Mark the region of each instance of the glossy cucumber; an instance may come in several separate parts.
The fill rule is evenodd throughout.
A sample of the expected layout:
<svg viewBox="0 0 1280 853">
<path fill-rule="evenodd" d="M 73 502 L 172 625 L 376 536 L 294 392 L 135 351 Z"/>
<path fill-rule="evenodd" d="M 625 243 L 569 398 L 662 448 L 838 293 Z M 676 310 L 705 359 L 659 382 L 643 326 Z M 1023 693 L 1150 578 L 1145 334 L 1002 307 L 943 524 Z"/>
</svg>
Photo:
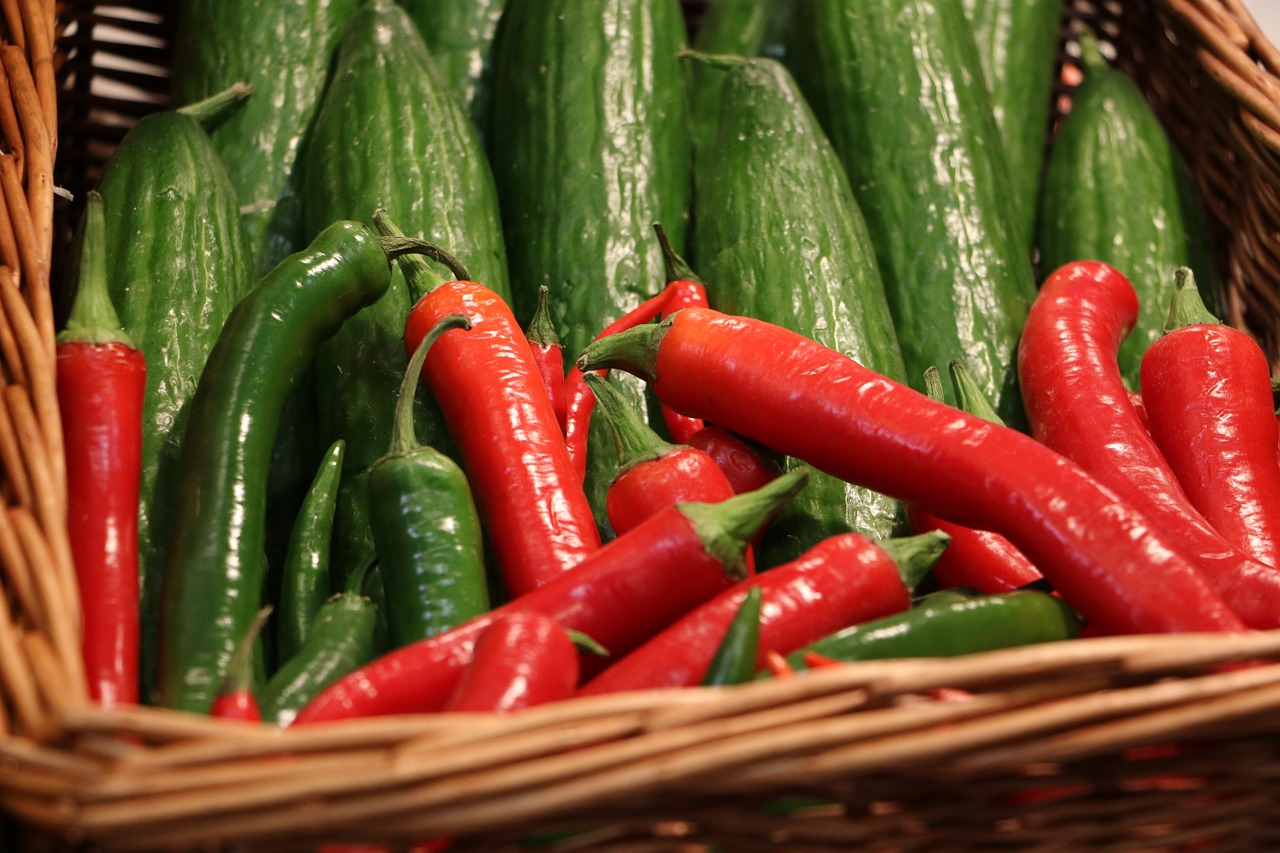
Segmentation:
<svg viewBox="0 0 1280 853">
<path fill-rule="evenodd" d="M 842 166 L 787 69 L 774 59 L 756 58 L 738 62 L 724 80 L 718 132 L 708 160 L 708 171 L 697 178 L 696 253 L 712 306 L 727 313 L 745 315 L 783 326 L 820 342 L 899 382 L 906 377 L 873 245 Z M 815 471 L 804 491 L 774 520 L 761 544 L 759 558 L 765 567 L 793 559 L 825 537 L 850 530 L 881 539 L 899 531 L 904 517 L 899 502 Z M 787 468 L 804 464 L 788 459 Z"/>
<path fill-rule="evenodd" d="M 1119 269 L 1134 285 L 1140 302 L 1136 326 L 1122 344 L 1118 356 L 1122 374 L 1133 390 L 1139 387 L 1139 367 L 1143 353 L 1162 333 L 1174 287 L 1173 272 L 1182 265 L 1191 267 L 1209 305 L 1215 305 L 1214 270 L 1207 253 L 1195 254 L 1195 240 L 1206 233 L 1201 208 L 1190 187 L 1190 180 L 1174 146 L 1135 83 L 1121 71 L 1108 65 L 1091 39 L 1082 39 L 1083 80 L 1072 96 L 1072 111 L 1065 117 L 1051 148 L 1042 196 L 1039 228 L 1040 272 L 1044 278 L 1061 265 L 1076 260 L 1101 260 Z"/>
<path fill-rule="evenodd" d="M 140 551 L 142 635 L 140 672 L 144 699 L 150 694 L 155 668 L 157 602 L 188 409 L 207 358 L 231 310 L 253 284 L 252 265 L 234 190 L 208 135 L 196 120 L 179 112 L 163 111 L 144 117 L 134 125 L 107 161 L 99 186 L 106 218 L 106 264 L 112 298 L 124 327 L 146 356 L 147 372 L 138 529 Z"/>
<path fill-rule="evenodd" d="M 1018 336 L 1036 289 L 1030 254 L 1018 226 L 1011 182 L 973 36 L 959 0 L 827 0 L 795 6 L 786 59 L 845 166 L 873 237 L 911 386 L 922 389 L 925 369 L 962 357 L 1002 418 L 1013 426 L 1025 425 L 1016 380 L 1015 358 Z"/>
<path fill-rule="evenodd" d="M 260 277 L 283 258 L 305 246 L 300 190 L 300 158 L 310 126 L 318 109 L 339 38 L 361 0 L 185 0 L 177 8 L 171 93 L 175 106 L 198 101 L 241 81 L 253 85 L 253 94 L 240 110 L 212 130 L 210 135 L 240 199 L 248 242 L 255 261 L 255 275 Z"/>
<path fill-rule="evenodd" d="M 691 180 L 691 140 L 688 118 L 686 69 L 678 55 L 685 42 L 684 22 L 678 0 L 508 0 L 494 44 L 492 133 L 488 142 L 508 246 L 514 312 L 522 324 L 534 314 L 540 284 L 549 286 L 549 313 L 571 359 L 605 326 L 662 289 L 666 283 L 662 254 L 651 225 L 661 221 L 677 251 L 684 251 Z M 609 427 L 597 412 L 591 423 L 586 490 L 605 532 L 604 495 L 616 464 Z M 657 424 L 637 381 L 622 383 L 631 401 Z"/>
<path fill-rule="evenodd" d="M 964 0 L 966 15 L 972 26 L 1014 190 L 1019 220 L 1028 244 L 1033 240 L 1039 188 L 1044 165 L 1055 76 L 1063 0 Z"/>
<path fill-rule="evenodd" d="M 388 0 L 365 2 L 353 19 L 341 43 L 332 80 L 314 127 L 306 161 L 307 179 L 304 195 L 308 231 L 317 231 L 334 220 L 349 218 L 370 223 L 375 210 L 386 209 L 410 237 L 423 237 L 445 247 L 466 264 L 472 277 L 505 296 L 508 291 L 506 255 L 491 173 L 472 124 L 444 84 L 407 12 Z M 353 566 L 374 548 L 365 513 L 365 471 L 389 447 L 396 395 L 407 363 L 402 334 L 412 299 L 402 274 L 396 268 L 387 295 L 349 321 L 317 354 L 315 370 L 320 430 L 323 440 L 347 439 L 347 456 L 337 511 L 334 565 Z M 418 435 L 424 443 L 448 453 L 451 446 L 437 407 L 428 399 L 418 410 Z"/>
</svg>

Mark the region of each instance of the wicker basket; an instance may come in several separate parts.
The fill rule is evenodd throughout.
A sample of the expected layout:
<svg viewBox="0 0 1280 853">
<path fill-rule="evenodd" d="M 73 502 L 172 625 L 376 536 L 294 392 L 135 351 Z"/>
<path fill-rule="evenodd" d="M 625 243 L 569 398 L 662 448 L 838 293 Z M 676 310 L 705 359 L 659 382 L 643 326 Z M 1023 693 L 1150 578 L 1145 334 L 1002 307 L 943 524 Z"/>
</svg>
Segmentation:
<svg viewBox="0 0 1280 853">
<path fill-rule="evenodd" d="M 1280 666 L 1222 667 L 1229 661 L 1280 661 L 1280 633 L 1093 639 L 950 659 L 869 663 L 721 691 L 697 689 L 577 699 L 501 718 L 427 715 L 345 722 L 283 732 L 153 709 L 95 710 L 78 685 L 77 597 L 64 527 L 60 432 L 53 394 L 51 265 L 56 244 L 54 178 L 77 194 L 92 184 L 102 158 L 132 119 L 163 102 L 166 31 L 162 4 L 134 3 L 142 70 L 106 71 L 98 60 L 107 15 L 92 3 L 4 0 L 0 101 L 0 260 L 7 273 L 0 282 L 0 446 L 5 502 L 0 518 L 0 563 L 7 606 L 0 609 L 0 804 L 24 841 L 43 846 L 146 850 L 247 844 L 254 850 L 312 849 L 320 841 L 377 841 L 401 850 L 424 838 L 452 836 L 455 851 L 516 849 L 533 836 L 549 849 L 598 850 L 949 850 L 1264 851 L 1280 847 Z M 1253 332 L 1276 360 L 1280 337 L 1280 54 L 1263 38 L 1237 0 L 1130 0 L 1069 4 L 1063 34 L 1089 26 L 1116 46 L 1118 62 L 1138 80 L 1182 149 L 1209 204 L 1229 294 L 1230 322 Z M 92 88 L 103 73 L 136 90 L 138 96 L 103 100 Z M 941 686 L 972 691 L 966 701 L 939 701 Z M 76 208 L 62 202 L 58 222 L 70 221 Z"/>
</svg>

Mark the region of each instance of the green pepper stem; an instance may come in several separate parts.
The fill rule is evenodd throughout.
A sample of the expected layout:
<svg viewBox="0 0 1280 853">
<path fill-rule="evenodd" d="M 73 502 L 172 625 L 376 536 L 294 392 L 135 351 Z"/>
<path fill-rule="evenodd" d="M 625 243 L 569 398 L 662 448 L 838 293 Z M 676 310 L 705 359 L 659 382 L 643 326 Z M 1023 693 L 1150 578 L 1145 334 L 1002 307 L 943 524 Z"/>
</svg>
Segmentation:
<svg viewBox="0 0 1280 853">
<path fill-rule="evenodd" d="M 877 543 L 880 548 L 894 560 L 905 587 L 913 592 L 928 575 L 951 541 L 950 535 L 940 530 L 934 530 L 921 534 L 884 540 Z"/>
<path fill-rule="evenodd" d="M 401 455 L 413 452 L 422 445 L 417 441 L 414 419 L 414 401 L 416 389 L 428 350 L 446 332 L 456 329 L 471 329 L 470 319 L 461 314 L 450 314 L 437 321 L 419 343 L 410 360 L 401 382 L 393 424 L 390 455 Z"/>
<path fill-rule="evenodd" d="M 1200 324 L 1219 325 L 1221 320 L 1210 312 L 1204 302 L 1197 286 L 1193 272 L 1187 267 L 1178 267 L 1174 273 L 1174 289 L 1171 299 L 1169 312 L 1164 329 L 1165 333 L 1181 327 Z"/>
<path fill-rule="evenodd" d="M 241 81 L 233 84 L 226 89 L 202 100 L 180 107 L 175 111 L 193 119 L 208 132 L 237 111 L 254 91 L 253 86 L 246 82 Z"/>
<path fill-rule="evenodd" d="M 630 402 L 604 377 L 592 371 L 585 373 L 583 377 L 592 392 L 612 431 L 618 464 L 615 479 L 638 464 L 660 458 L 677 450 L 677 446 L 664 440 L 644 422 Z"/>
<path fill-rule="evenodd" d="M 763 529 L 805 486 L 810 472 L 805 468 L 796 468 L 778 477 L 756 490 L 740 494 L 717 503 L 690 502 L 677 504 L 677 509 L 685 515 L 693 525 L 707 552 L 724 565 L 730 579 L 741 580 L 746 577 L 745 548 Z"/>
<path fill-rule="evenodd" d="M 618 368 L 637 376 L 650 384 L 656 381 L 656 363 L 658 350 L 662 339 L 673 320 L 674 315 L 656 324 L 647 324 L 606 336 L 590 343 L 578 357 L 576 365 L 583 374 L 599 369 Z"/>
<path fill-rule="evenodd" d="M 105 252 L 105 215 L 103 197 L 95 190 L 89 190 L 83 224 L 83 235 L 79 263 L 77 291 L 64 331 L 58 335 L 57 343 L 82 343 L 95 344 L 118 343 L 137 350 L 137 345 L 123 329 L 110 295 L 107 278 Z"/>
<path fill-rule="evenodd" d="M 446 279 L 440 275 L 419 256 L 414 254 L 405 254 L 397 257 L 396 259 L 410 289 L 412 301 L 415 303 L 427 293 L 445 283 Z M 405 238 L 404 233 L 394 222 L 384 209 L 378 209 L 373 215 L 374 225 L 384 238 Z"/>
<path fill-rule="evenodd" d="M 376 551 L 367 554 L 347 577 L 342 596 L 363 596 L 366 579 L 370 576 L 373 568 L 379 563 Z"/>
<path fill-rule="evenodd" d="M 258 610 L 239 641 L 230 659 L 221 690 L 224 695 L 252 690 L 255 684 L 255 675 L 253 661 L 255 645 L 273 609 L 271 605 L 266 605 Z"/>
<path fill-rule="evenodd" d="M 695 50 L 683 47 L 678 53 L 678 58 L 689 59 L 704 65 L 726 71 L 739 67 L 749 61 L 748 57 L 730 54 L 718 54 Z"/>
<path fill-rule="evenodd" d="M 548 305 L 549 288 L 545 285 L 540 285 L 538 291 L 537 304 L 533 315 L 526 330 L 526 336 L 531 342 L 544 347 L 561 347 L 561 342 L 551 317 Z"/>
<path fill-rule="evenodd" d="M 949 371 L 956 394 L 959 408 L 968 413 L 999 425 L 1005 425 L 988 398 L 979 386 L 963 361 L 959 359 L 953 359 L 948 365 Z"/>
<path fill-rule="evenodd" d="M 692 281 L 700 284 L 703 283 L 679 254 L 674 251 L 660 222 L 654 222 L 653 227 L 655 231 L 663 254 L 665 274 L 668 283 L 678 280 Z"/>
<path fill-rule="evenodd" d="M 939 402 L 946 402 L 945 388 L 941 380 L 940 372 L 936 366 L 931 365 L 925 369 L 923 374 L 924 388 L 925 394 L 933 400 Z"/>
</svg>

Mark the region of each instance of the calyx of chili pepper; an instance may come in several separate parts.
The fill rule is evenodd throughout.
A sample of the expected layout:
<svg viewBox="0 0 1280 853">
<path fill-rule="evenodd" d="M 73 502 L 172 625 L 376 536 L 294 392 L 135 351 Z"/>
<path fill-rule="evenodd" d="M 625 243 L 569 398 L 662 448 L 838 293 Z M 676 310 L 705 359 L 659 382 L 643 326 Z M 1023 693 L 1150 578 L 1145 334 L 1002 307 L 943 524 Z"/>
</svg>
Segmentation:
<svg viewBox="0 0 1280 853">
<path fill-rule="evenodd" d="M 593 393 L 613 432 L 618 464 L 616 476 L 620 476 L 638 464 L 660 458 L 676 451 L 679 447 L 664 440 L 645 423 L 626 398 L 604 377 L 594 372 L 587 372 L 582 376 Z"/>
<path fill-rule="evenodd" d="M 135 350 L 138 346 L 123 329 L 110 295 L 107 279 L 105 253 L 105 216 L 102 196 L 93 189 L 88 194 L 83 226 L 83 236 L 79 262 L 77 290 L 65 328 L 57 337 L 57 344 L 74 343 L 101 344 L 118 343 Z"/>
<path fill-rule="evenodd" d="M 390 450 L 387 456 L 401 456 L 411 454 L 422 447 L 416 436 L 413 408 L 414 396 L 428 351 L 434 342 L 446 332 L 456 329 L 471 329 L 470 319 L 461 314 L 451 314 L 442 318 L 434 324 L 420 342 L 409 362 L 400 387 L 393 426 Z"/>
<path fill-rule="evenodd" d="M 760 587 L 754 585 L 748 591 L 720 641 L 701 681 L 703 686 L 724 686 L 744 683 L 754 677 L 759 643 L 761 602 L 762 596 Z"/>
<path fill-rule="evenodd" d="M 561 342 L 552 320 L 548 306 L 549 288 L 545 285 L 539 285 L 536 308 L 526 330 L 526 337 L 533 343 L 546 347 L 561 347 Z"/>
<path fill-rule="evenodd" d="M 996 424 L 1005 425 L 1003 421 L 964 363 L 961 359 L 953 359 L 948 365 L 959 408 L 970 414 Z"/>
<path fill-rule="evenodd" d="M 203 99 L 176 109 L 177 112 L 193 119 L 207 131 L 212 130 L 237 111 L 254 91 L 253 85 L 240 80 L 222 91 Z"/>
<path fill-rule="evenodd" d="M 701 284 L 702 280 L 697 276 L 685 261 L 671 246 L 664 229 L 660 222 L 654 222 L 653 227 L 655 231 L 663 254 L 665 274 L 668 283 L 679 280 L 695 282 Z"/>
<path fill-rule="evenodd" d="M 747 545 L 755 539 L 759 533 L 807 484 L 809 473 L 806 468 L 798 468 L 780 476 L 759 489 L 741 494 L 717 503 L 690 502 L 677 504 L 677 509 L 689 519 L 707 552 L 725 566 L 728 576 L 735 580 L 744 580 L 748 574 L 745 556 Z"/>
<path fill-rule="evenodd" d="M 273 609 L 271 605 L 264 605 L 254 616 L 237 645 L 228 663 L 227 672 L 220 690 L 222 695 L 253 691 L 255 682 L 253 660 L 255 646 L 263 628 Z"/>
<path fill-rule="evenodd" d="M 578 357 L 576 365 L 582 373 L 599 369 L 620 368 L 650 383 L 657 380 L 656 361 L 661 340 L 673 322 L 675 314 L 655 324 L 646 324 L 597 339 L 588 345 Z"/>
<path fill-rule="evenodd" d="M 1174 271 L 1174 289 L 1170 303 L 1170 309 L 1164 328 L 1166 333 L 1182 327 L 1194 325 L 1218 325 L 1222 322 L 1208 310 L 1200 294 L 1192 271 L 1184 266 Z"/>
<path fill-rule="evenodd" d="M 941 530 L 933 530 L 917 535 L 891 538 L 877 542 L 878 547 L 893 559 L 905 587 L 910 591 L 914 591 L 927 576 L 950 543 L 952 536 Z"/>
<path fill-rule="evenodd" d="M 436 243 L 406 237 L 382 208 L 373 214 L 374 225 L 382 236 L 382 244 L 389 257 L 398 260 L 415 300 L 444 282 L 417 256 L 424 255 L 449 269 L 456 281 L 471 281 L 469 272 L 461 260 Z"/>
</svg>

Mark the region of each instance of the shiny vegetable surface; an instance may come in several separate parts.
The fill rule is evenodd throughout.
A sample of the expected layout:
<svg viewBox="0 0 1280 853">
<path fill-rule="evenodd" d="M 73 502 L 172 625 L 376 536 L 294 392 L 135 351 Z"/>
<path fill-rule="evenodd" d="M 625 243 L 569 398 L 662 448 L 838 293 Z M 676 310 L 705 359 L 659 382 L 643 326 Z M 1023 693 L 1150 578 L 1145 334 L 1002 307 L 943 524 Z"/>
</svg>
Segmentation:
<svg viewBox="0 0 1280 853">
<path fill-rule="evenodd" d="M 858 482 L 961 524 L 1000 531 L 1032 560 L 1063 597 L 1087 619 L 1112 632 L 1225 631 L 1244 630 L 1240 620 L 1196 571 L 1144 517 L 1077 465 L 1024 434 L 964 413 L 870 371 L 850 358 L 776 325 L 705 309 L 687 309 L 660 324 L 608 337 L 587 348 L 578 361 L 583 370 L 616 366 L 643 376 L 664 403 L 688 415 L 703 417 L 852 482 Z M 1018 464 L 992 468 L 991 459 L 1016 459 Z"/>
<path fill-rule="evenodd" d="M 445 706 L 444 711 L 506 713 L 570 697 L 576 687 L 579 675 L 579 650 L 564 628 L 549 616 L 530 610 L 518 610 L 502 615 L 481 631 L 476 639 L 473 655 Z"/>
<path fill-rule="evenodd" d="M 304 643 L 315 615 L 330 593 L 330 560 L 335 501 L 345 457 L 345 441 L 339 439 L 333 443 L 321 461 L 293 524 L 285 561 L 281 570 L 281 587 L 276 629 L 276 657 L 284 661 L 294 655 Z"/>
</svg>

